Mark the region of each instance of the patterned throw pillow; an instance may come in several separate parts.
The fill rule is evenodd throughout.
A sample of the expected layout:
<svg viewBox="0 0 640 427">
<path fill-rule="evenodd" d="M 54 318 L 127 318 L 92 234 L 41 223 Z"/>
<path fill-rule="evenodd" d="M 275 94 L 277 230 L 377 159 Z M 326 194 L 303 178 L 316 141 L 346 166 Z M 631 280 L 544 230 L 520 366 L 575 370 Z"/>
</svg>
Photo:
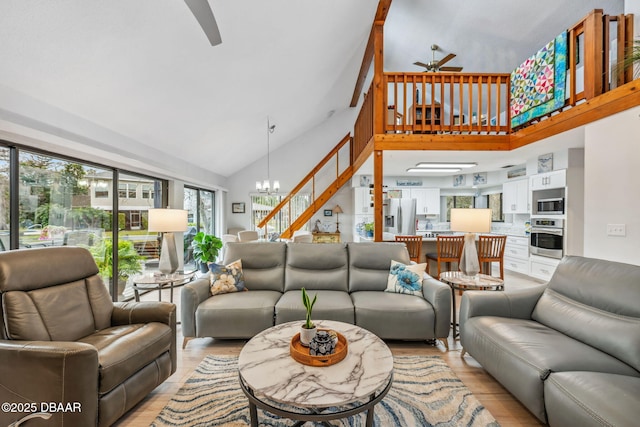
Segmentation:
<svg viewBox="0 0 640 427">
<path fill-rule="evenodd" d="M 426 263 L 406 265 L 396 261 L 392 261 L 387 285 L 386 292 L 390 292 L 421 296 L 422 296 L 422 280 L 423 280 L 426 268 Z"/>
<path fill-rule="evenodd" d="M 213 264 L 210 265 L 210 294 L 213 296 L 221 294 L 246 290 L 243 276 L 241 260 L 237 260 L 227 265 Z"/>
</svg>

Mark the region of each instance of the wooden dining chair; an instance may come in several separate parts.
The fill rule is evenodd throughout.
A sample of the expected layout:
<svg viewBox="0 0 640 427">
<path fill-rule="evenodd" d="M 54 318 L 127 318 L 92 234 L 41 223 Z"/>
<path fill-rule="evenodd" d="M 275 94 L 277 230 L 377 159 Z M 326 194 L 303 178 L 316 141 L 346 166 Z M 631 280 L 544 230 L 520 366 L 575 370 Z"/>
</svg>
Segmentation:
<svg viewBox="0 0 640 427">
<path fill-rule="evenodd" d="M 422 236 L 414 235 L 395 235 L 395 242 L 404 242 L 408 250 L 411 261 L 418 263 L 420 263 L 422 244 Z"/>
<path fill-rule="evenodd" d="M 439 278 L 441 271 L 441 264 L 446 262 L 447 270 L 451 270 L 451 263 L 454 262 L 457 264 L 457 269 L 459 269 L 459 265 L 460 259 L 464 245 L 464 235 L 447 236 L 439 235 L 436 238 L 436 253 L 430 253 L 426 254 L 427 266 L 426 270 L 427 274 L 430 274 L 429 265 L 429 260 L 435 260 L 437 263 L 437 276 L 433 277 Z"/>
<path fill-rule="evenodd" d="M 478 259 L 480 266 L 480 273 L 490 275 L 492 274 L 492 262 L 499 262 L 499 277 L 504 280 L 504 253 L 507 236 L 485 235 L 480 235 L 478 239 L 478 246 L 477 250 L 478 254 Z"/>
</svg>

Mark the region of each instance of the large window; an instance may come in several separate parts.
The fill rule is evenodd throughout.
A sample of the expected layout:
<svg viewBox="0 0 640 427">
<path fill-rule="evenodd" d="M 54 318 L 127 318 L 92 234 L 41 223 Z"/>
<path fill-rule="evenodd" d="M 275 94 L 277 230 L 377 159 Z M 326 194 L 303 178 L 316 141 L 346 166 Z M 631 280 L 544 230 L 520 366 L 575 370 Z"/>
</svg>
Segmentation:
<svg viewBox="0 0 640 427">
<path fill-rule="evenodd" d="M 473 196 L 445 196 L 446 200 L 446 221 L 450 223 L 450 212 L 452 208 L 490 208 L 492 211 L 492 222 L 497 222 L 504 221 L 504 217 L 502 211 L 502 193 L 493 193 L 487 195 L 475 197 Z"/>
<path fill-rule="evenodd" d="M 450 223 L 451 208 L 471 208 L 475 207 L 474 204 L 474 196 L 446 196 L 446 221 Z"/>
<path fill-rule="evenodd" d="M 159 255 L 158 236 L 147 233 L 147 211 L 162 200 L 164 181 L 132 174 L 118 174 L 117 170 L 29 150 L 0 146 L 0 250 L 57 246 L 79 246 L 87 248 L 93 256 L 99 269 L 99 273 L 109 290 L 114 289 L 114 299 L 125 299 L 133 296 L 130 286 L 133 275 L 156 266 Z M 115 192 L 119 197 L 113 198 L 114 180 L 118 180 Z M 112 243 L 117 233 L 118 239 L 117 249 Z M 148 188 L 147 192 L 138 192 L 138 188 Z M 13 193 L 8 190 L 15 187 L 17 192 Z M 18 166 L 14 169 L 10 168 L 11 163 Z M 116 205 L 119 213 L 113 214 Z"/>
<path fill-rule="evenodd" d="M 295 221 L 310 205 L 310 196 L 305 194 L 300 194 L 293 196 L 290 200 L 290 206 L 280 210 L 275 216 L 268 221 L 267 226 L 266 235 L 271 238 L 278 236 L 290 226 L 291 221 Z M 265 234 L 265 229 L 258 229 L 258 224 L 279 204 L 283 196 L 277 195 L 259 195 L 251 195 L 251 224 L 253 229 L 259 231 L 261 236 Z M 288 217 L 291 213 L 291 218 Z"/>
<path fill-rule="evenodd" d="M 188 230 L 184 234 L 184 260 L 185 270 L 192 270 L 197 268 L 194 261 L 191 248 L 191 242 L 194 236 L 197 232 L 201 231 L 207 234 L 215 234 L 215 193 L 211 191 L 207 190 L 190 187 L 185 187 L 184 192 L 184 209 L 188 211 Z"/>
</svg>

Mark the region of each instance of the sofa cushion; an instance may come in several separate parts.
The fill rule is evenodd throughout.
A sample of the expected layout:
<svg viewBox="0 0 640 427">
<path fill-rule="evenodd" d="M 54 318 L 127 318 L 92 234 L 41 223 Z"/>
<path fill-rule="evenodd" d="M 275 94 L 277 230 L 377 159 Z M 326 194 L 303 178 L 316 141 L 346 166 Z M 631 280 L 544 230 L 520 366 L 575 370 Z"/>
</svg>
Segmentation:
<svg viewBox="0 0 640 427">
<path fill-rule="evenodd" d="M 633 368 L 612 356 L 532 320 L 506 318 L 489 316 L 467 318 L 461 331 L 463 342 L 483 368 L 499 381 L 535 415 L 542 421 L 546 421 L 543 397 L 543 380 L 552 372 L 575 371 L 592 371 L 616 373 L 623 375 L 640 376 Z"/>
<path fill-rule="evenodd" d="M 236 260 L 226 265 L 216 264 L 210 264 L 210 294 L 213 296 L 220 294 L 246 290 L 245 286 L 241 260 Z"/>
<path fill-rule="evenodd" d="M 312 315 L 312 320 L 318 320 L 325 319 L 339 321 L 347 323 L 354 324 L 354 310 L 351 298 L 347 292 L 340 291 L 307 289 L 308 294 L 312 300 L 317 293 L 317 300 L 313 308 Z M 275 323 L 279 324 L 297 320 L 304 320 L 306 316 L 306 311 L 302 301 L 302 291 L 294 290 L 285 292 L 276 305 L 276 318 Z M 325 244 L 317 246 L 324 246 Z"/>
<path fill-rule="evenodd" d="M 405 243 L 376 243 L 364 242 L 362 243 L 348 243 L 349 263 L 349 292 L 362 291 L 384 291 L 387 286 L 389 271 L 392 259 L 408 265 L 411 261 Z"/>
<path fill-rule="evenodd" d="M 594 372 L 562 372 L 551 374 L 544 384 L 544 395 L 547 417 L 551 426 L 572 426 L 590 427 L 613 426 L 629 426 L 638 425 L 640 418 L 640 407 L 637 402 L 640 394 L 640 378 L 613 374 Z"/>
<path fill-rule="evenodd" d="M 422 283 L 426 268 L 426 263 L 420 264 L 412 264 L 408 265 L 392 260 L 387 285 L 385 292 L 399 293 L 417 296 L 422 296 Z"/>
<path fill-rule="evenodd" d="M 162 354 L 169 351 L 173 335 L 170 326 L 157 322 L 150 323 L 116 326 L 96 332 L 77 341 L 93 345 L 98 350 L 99 373 L 100 377 L 99 386 L 99 394 L 107 393 Z"/>
<path fill-rule="evenodd" d="M 282 242 L 248 242 L 240 243 L 228 242 L 226 246 L 225 254 L 223 263 L 227 264 L 238 259 L 242 260 L 244 280 L 247 288 L 252 290 L 266 290 L 283 292 L 284 286 L 284 272 L 286 256 L 286 244 Z"/>
<path fill-rule="evenodd" d="M 355 309 L 355 321 L 357 325 L 372 332 L 381 338 L 388 339 L 423 340 L 435 338 L 435 312 L 431 304 L 422 297 L 400 294 L 375 291 L 359 291 L 350 294 Z"/>
<path fill-rule="evenodd" d="M 264 290 L 251 291 L 247 292 L 228 293 L 208 298 L 199 305 L 195 314 L 196 331 L 200 337 L 211 337 L 232 339 L 241 338 L 250 338 L 262 331 L 274 325 L 274 308 L 281 296 L 280 292 Z"/>
<path fill-rule="evenodd" d="M 8 335 L 11 339 L 18 340 L 75 341 L 94 332 L 96 327 L 90 303 L 86 285 L 84 279 L 70 283 L 28 291 L 10 291 L 3 295 L 4 316 Z"/>
<path fill-rule="evenodd" d="M 285 278 L 285 291 L 300 290 L 303 286 L 307 289 L 320 290 L 348 291 L 348 259 L 346 245 L 341 243 L 337 244 L 318 244 L 312 245 L 300 243 L 288 243 Z"/>
<path fill-rule="evenodd" d="M 537 303 L 532 315 L 533 319 L 547 326 L 614 356 L 640 371 L 640 303 L 640 266 L 636 266 L 608 261 L 571 256 L 563 259 L 556 270 L 547 288 Z"/>
</svg>

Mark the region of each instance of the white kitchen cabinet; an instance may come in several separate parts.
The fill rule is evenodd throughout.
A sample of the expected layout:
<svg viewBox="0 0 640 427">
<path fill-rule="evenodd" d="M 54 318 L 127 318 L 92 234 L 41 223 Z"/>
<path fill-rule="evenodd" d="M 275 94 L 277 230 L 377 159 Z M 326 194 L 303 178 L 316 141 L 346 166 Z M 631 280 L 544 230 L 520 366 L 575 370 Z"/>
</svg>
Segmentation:
<svg viewBox="0 0 640 427">
<path fill-rule="evenodd" d="M 560 260 L 532 255 L 530 258 L 530 276 L 543 280 L 548 281 L 550 280 L 558 265 Z"/>
<path fill-rule="evenodd" d="M 436 188 L 416 188 L 410 190 L 409 198 L 416 199 L 416 215 L 440 215 L 440 189 Z"/>
<path fill-rule="evenodd" d="M 548 189 L 560 188 L 564 188 L 566 185 L 566 170 L 559 170 L 550 172 L 534 175 L 530 177 L 530 186 L 532 191 Z"/>
<path fill-rule="evenodd" d="M 374 210 L 371 206 L 372 202 L 372 196 L 370 192 L 370 188 L 364 187 L 355 187 L 354 190 L 354 206 L 355 214 L 373 215 Z"/>
<path fill-rule="evenodd" d="M 528 237 L 507 236 L 504 255 L 504 268 L 509 270 L 528 275 L 529 273 L 529 242 Z"/>
<path fill-rule="evenodd" d="M 527 179 L 517 180 L 518 181 L 505 182 L 503 185 L 503 213 L 507 214 L 510 213 L 529 213 L 529 183 Z"/>
</svg>

